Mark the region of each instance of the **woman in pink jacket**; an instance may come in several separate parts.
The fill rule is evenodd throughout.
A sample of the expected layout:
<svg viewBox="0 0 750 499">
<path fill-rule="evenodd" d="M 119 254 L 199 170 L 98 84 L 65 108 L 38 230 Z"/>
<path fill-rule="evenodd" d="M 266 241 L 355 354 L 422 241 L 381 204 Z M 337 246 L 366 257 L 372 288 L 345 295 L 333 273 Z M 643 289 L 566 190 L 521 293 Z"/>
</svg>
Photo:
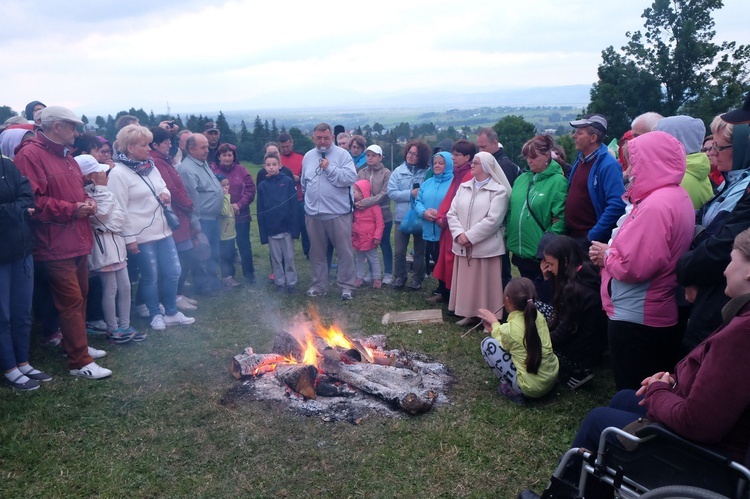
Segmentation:
<svg viewBox="0 0 750 499">
<path fill-rule="evenodd" d="M 381 208 L 377 204 L 364 208 L 357 208 L 353 213 L 352 243 L 355 254 L 355 263 L 356 275 L 355 286 L 360 287 L 363 283 L 367 261 L 370 265 L 373 279 L 373 288 L 380 288 L 382 284 L 382 279 L 380 263 L 377 249 L 380 244 L 385 226 Z M 371 184 L 367 179 L 356 181 L 352 189 L 355 203 L 361 205 L 360 201 L 371 196 Z"/>
<path fill-rule="evenodd" d="M 609 246 L 600 242 L 593 242 L 590 252 L 591 260 L 603 267 L 601 291 L 603 306 L 609 318 L 608 331 L 610 354 L 617 389 L 637 389 L 643 379 L 655 372 L 673 370 L 680 342 L 680 332 L 677 327 L 676 275 L 675 271 L 678 258 L 689 249 L 694 227 L 694 211 L 688 194 L 680 185 L 686 169 L 686 152 L 678 140 L 663 132 L 652 132 L 635 138 L 628 143 L 629 160 L 632 166 L 632 181 L 624 196 L 633 206 L 632 211 L 622 217 L 619 230 Z"/>
</svg>

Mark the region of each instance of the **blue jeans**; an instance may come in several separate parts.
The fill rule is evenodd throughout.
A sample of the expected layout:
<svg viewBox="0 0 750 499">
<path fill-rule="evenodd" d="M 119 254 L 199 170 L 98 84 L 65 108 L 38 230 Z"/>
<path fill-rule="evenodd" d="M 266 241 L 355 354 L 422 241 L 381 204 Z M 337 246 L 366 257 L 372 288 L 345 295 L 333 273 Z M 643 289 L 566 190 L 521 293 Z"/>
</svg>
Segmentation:
<svg viewBox="0 0 750 499">
<path fill-rule="evenodd" d="M 181 271 L 179 258 L 172 235 L 163 239 L 139 245 L 138 263 L 141 274 L 139 285 L 139 293 L 148 308 L 151 317 L 161 313 L 159 307 L 159 277 L 161 280 L 161 293 L 166 315 L 173 315 L 177 313 L 176 302 L 177 286 Z"/>
<path fill-rule="evenodd" d="M 621 429 L 640 418 L 646 416 L 646 408 L 637 404 L 643 397 L 636 397 L 635 390 L 621 390 L 613 396 L 608 407 L 600 407 L 592 409 L 587 415 L 581 424 L 573 442 L 571 448 L 584 447 L 595 452 L 598 448 L 600 436 L 605 428 L 613 426 Z"/>
<path fill-rule="evenodd" d="M 252 248 L 250 238 L 250 226 L 251 222 L 249 220 L 245 222 L 235 222 L 236 236 L 236 245 L 239 251 L 244 279 L 252 280 L 254 276 L 255 267 L 254 269 Z M 222 276 L 225 277 L 224 273 L 224 269 L 222 269 Z M 233 261 L 231 266 L 234 266 Z M 232 271 L 232 276 L 235 274 Z"/>
<path fill-rule="evenodd" d="M 19 364 L 28 363 L 31 321 L 31 308 L 34 279 L 33 275 L 34 265 L 32 256 L 28 255 L 12 262 L 0 264 L 0 370 L 7 371 L 13 369 Z"/>
</svg>

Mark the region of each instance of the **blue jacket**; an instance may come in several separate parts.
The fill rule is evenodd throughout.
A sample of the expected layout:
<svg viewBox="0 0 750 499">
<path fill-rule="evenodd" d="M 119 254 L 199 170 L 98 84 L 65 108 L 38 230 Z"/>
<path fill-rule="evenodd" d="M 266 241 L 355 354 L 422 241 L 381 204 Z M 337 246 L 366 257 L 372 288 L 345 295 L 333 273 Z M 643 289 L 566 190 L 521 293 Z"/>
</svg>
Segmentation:
<svg viewBox="0 0 750 499">
<path fill-rule="evenodd" d="M 425 241 L 438 242 L 440 238 L 441 229 L 436 222 L 431 222 L 423 218 L 426 210 L 432 208 L 437 210 L 445 197 L 453 179 L 453 162 L 450 154 L 445 152 L 441 152 L 445 162 L 445 171 L 441 174 L 433 176 L 425 180 L 420 189 L 415 204 L 415 210 L 422 222 L 422 236 Z"/>
<path fill-rule="evenodd" d="M 424 181 L 427 168 L 423 169 L 417 169 L 404 162 L 392 172 L 388 182 L 387 193 L 389 198 L 395 202 L 394 219 L 396 223 L 400 223 L 404 218 L 411 206 L 411 193 L 415 182 L 421 185 Z"/>
<path fill-rule="evenodd" d="M 267 244 L 269 236 L 289 232 L 293 238 L 299 237 L 299 230 L 300 224 L 299 220 L 296 187 L 294 180 L 283 174 L 279 173 L 273 176 L 266 176 L 265 180 L 258 185 L 257 214 L 260 240 L 262 244 Z"/>
<path fill-rule="evenodd" d="M 588 233 L 588 240 L 605 242 L 609 240 L 613 229 L 625 210 L 625 203 L 622 197 L 625 191 L 622 174 L 622 168 L 619 162 L 609 153 L 606 145 L 602 144 L 598 150 L 597 157 L 589 175 L 587 184 L 589 193 L 597 218 L 597 223 Z M 573 178 L 582 159 L 580 151 L 571 172 L 569 179 Z"/>
</svg>

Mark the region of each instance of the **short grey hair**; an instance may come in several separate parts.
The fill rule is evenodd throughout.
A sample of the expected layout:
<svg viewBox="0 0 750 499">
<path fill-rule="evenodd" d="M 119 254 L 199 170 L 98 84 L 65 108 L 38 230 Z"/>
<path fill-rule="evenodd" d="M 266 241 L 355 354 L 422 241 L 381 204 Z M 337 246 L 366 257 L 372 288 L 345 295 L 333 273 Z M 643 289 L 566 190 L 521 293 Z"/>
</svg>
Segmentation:
<svg viewBox="0 0 750 499">
<path fill-rule="evenodd" d="M 326 123 L 323 122 L 318 124 L 314 127 L 313 132 L 317 132 L 332 131 L 332 129 L 330 125 Z"/>
<path fill-rule="evenodd" d="M 489 127 L 484 127 L 486 128 L 481 128 L 477 133 L 477 137 L 481 135 L 482 135 L 486 136 L 489 141 L 492 142 L 499 142 L 499 138 L 497 133 L 493 128 Z"/>
<path fill-rule="evenodd" d="M 658 123 L 663 117 L 661 114 L 654 112 L 646 112 L 634 118 L 631 124 L 631 129 L 637 127 L 635 126 L 641 125 L 649 131 L 653 131 Z"/>
</svg>

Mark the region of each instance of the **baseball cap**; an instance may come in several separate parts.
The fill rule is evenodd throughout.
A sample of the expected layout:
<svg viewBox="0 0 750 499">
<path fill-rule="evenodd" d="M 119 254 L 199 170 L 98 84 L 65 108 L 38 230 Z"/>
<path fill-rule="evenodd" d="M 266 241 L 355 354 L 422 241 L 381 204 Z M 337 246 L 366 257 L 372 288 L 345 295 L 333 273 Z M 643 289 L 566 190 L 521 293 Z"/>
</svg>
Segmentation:
<svg viewBox="0 0 750 499">
<path fill-rule="evenodd" d="M 215 122 L 207 122 L 204 126 L 204 132 L 211 131 L 219 131 L 218 127 Z"/>
<path fill-rule="evenodd" d="M 726 122 L 732 124 L 739 124 L 746 123 L 750 122 L 750 94 L 749 92 L 741 108 L 735 109 L 726 113 L 721 115 L 721 119 Z"/>
<path fill-rule="evenodd" d="M 370 151 L 376 154 L 383 156 L 383 152 L 381 147 L 375 144 L 374 144 L 367 147 L 366 151 Z"/>
<path fill-rule="evenodd" d="M 109 170 L 109 165 L 100 164 L 93 156 L 87 154 L 83 154 L 75 157 L 74 159 L 78 164 L 81 171 L 83 175 L 87 175 L 91 173 L 100 172 L 105 172 Z"/>
<path fill-rule="evenodd" d="M 83 125 L 83 122 L 70 110 L 61 106 L 49 106 L 41 110 L 41 119 L 42 123 L 49 123 L 61 121 L 65 121 L 74 123 L 77 125 Z"/>
<path fill-rule="evenodd" d="M 608 128 L 608 124 L 606 119 L 602 116 L 598 114 L 594 114 L 589 116 L 582 119 L 576 120 L 569 122 L 572 127 L 577 128 L 591 126 L 598 129 L 606 134 Z"/>
</svg>

